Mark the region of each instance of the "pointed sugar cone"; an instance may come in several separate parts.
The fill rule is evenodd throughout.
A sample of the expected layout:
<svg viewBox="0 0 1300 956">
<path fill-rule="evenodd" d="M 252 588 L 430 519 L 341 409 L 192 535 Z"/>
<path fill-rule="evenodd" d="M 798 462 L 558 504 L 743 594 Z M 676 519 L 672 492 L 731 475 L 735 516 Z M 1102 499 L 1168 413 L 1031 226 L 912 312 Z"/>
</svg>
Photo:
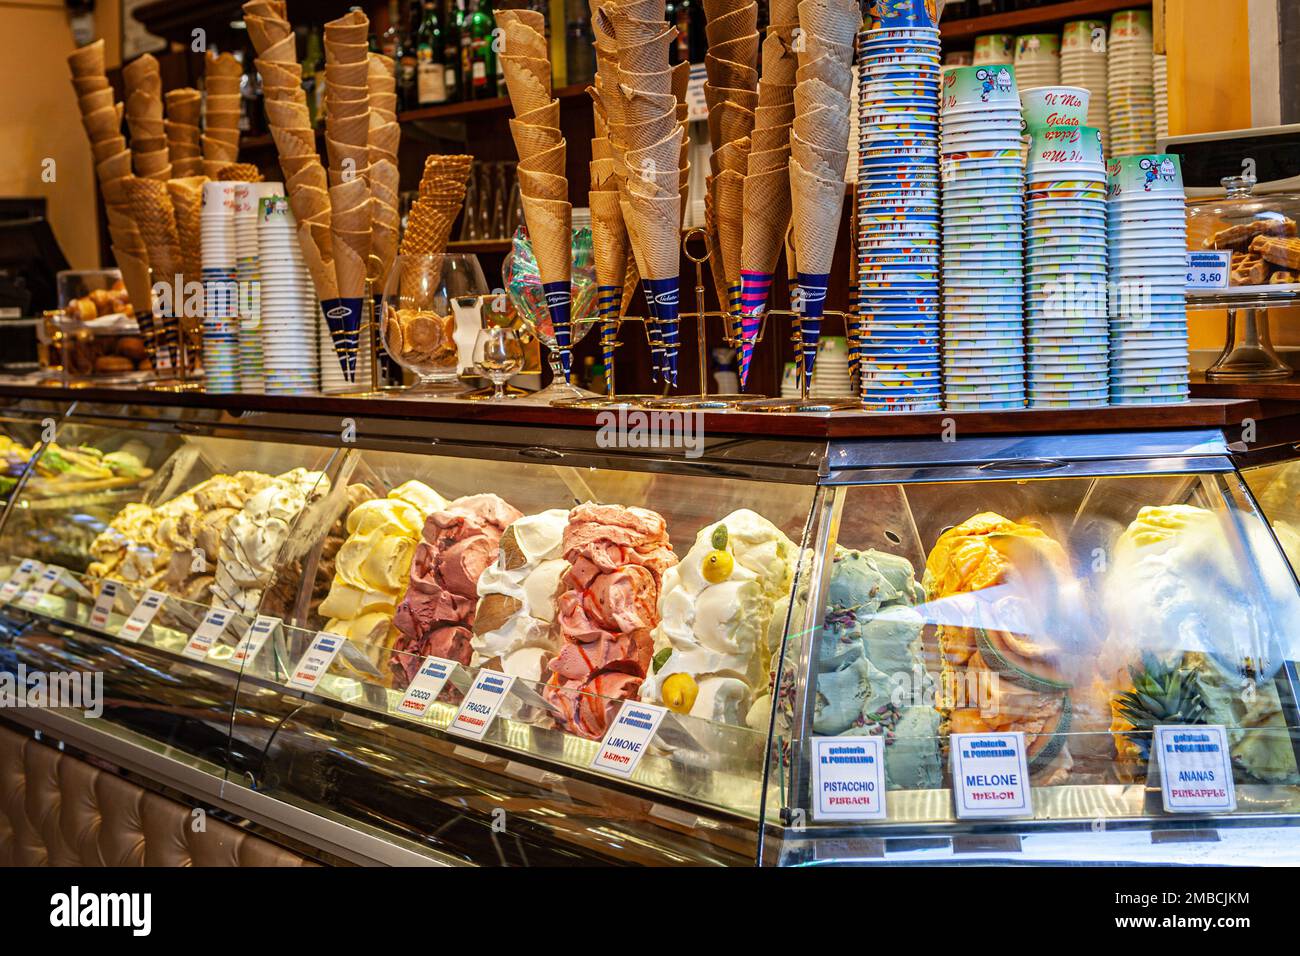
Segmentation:
<svg viewBox="0 0 1300 956">
<path fill-rule="evenodd" d="M 741 270 L 769 274 L 774 271 L 791 218 L 791 204 L 788 165 L 761 174 L 747 176 L 743 191 L 744 221 Z"/>
<path fill-rule="evenodd" d="M 570 280 L 572 253 L 571 204 L 565 201 L 534 198 L 524 195 L 522 201 L 525 218 L 543 284 Z"/>
<path fill-rule="evenodd" d="M 518 156 L 522 159 L 551 149 L 562 144 L 564 140 L 561 131 L 557 128 L 525 125 L 514 119 L 509 121 L 511 134 L 515 144 Z"/>
<path fill-rule="evenodd" d="M 727 171 L 714 178 L 713 186 L 716 203 L 714 214 L 717 220 L 718 244 L 722 255 L 725 277 L 729 283 L 738 280 L 740 275 L 744 220 L 743 209 L 745 177 L 735 172 Z"/>
<path fill-rule="evenodd" d="M 710 136 L 720 143 L 742 139 L 750 136 L 754 127 L 754 112 L 727 100 L 710 112 L 709 118 Z"/>
<path fill-rule="evenodd" d="M 67 62 L 74 77 L 95 76 L 102 76 L 105 72 L 104 45 L 103 39 L 98 39 L 76 50 L 67 56 Z"/>
<path fill-rule="evenodd" d="M 668 279 L 677 277 L 680 269 L 680 240 L 681 202 L 679 194 L 649 198 L 629 192 L 627 200 L 631 212 L 630 221 L 635 222 L 640 241 L 642 254 L 639 263 L 642 269 L 643 279 Z"/>
<path fill-rule="evenodd" d="M 630 98 L 639 93 L 650 93 L 670 96 L 676 103 L 676 96 L 674 92 L 672 72 L 667 70 L 651 73 L 628 70 L 620 67 L 618 76 L 623 95 Z"/>
<path fill-rule="evenodd" d="M 115 94 L 111 88 L 106 87 L 78 97 L 78 107 L 81 115 L 86 116 L 98 109 L 115 108 Z"/>
<path fill-rule="evenodd" d="M 749 35 L 757 35 L 757 2 L 743 6 L 738 6 L 719 17 L 710 17 L 706 23 L 706 38 L 710 46 Z"/>
<path fill-rule="evenodd" d="M 805 169 L 820 178 L 843 181 L 848 157 L 848 150 L 836 151 L 814 148 L 799 138 L 797 133 L 792 133 L 791 149 L 790 153 L 792 160 L 798 161 Z"/>
<path fill-rule="evenodd" d="M 494 16 L 498 25 L 504 27 L 514 22 L 525 24 L 537 32 L 545 32 L 545 16 L 541 12 L 530 10 L 499 10 L 494 11 Z"/>
<path fill-rule="evenodd" d="M 556 129 L 560 128 L 560 103 L 558 99 L 553 99 L 545 105 L 522 114 L 517 114 L 515 118 L 518 122 L 527 125 L 550 127 Z"/>
<path fill-rule="evenodd" d="M 544 33 L 525 23 L 514 21 L 499 25 L 503 31 L 504 41 L 501 52 L 509 54 L 546 60 L 549 56 L 548 46 Z"/>
<path fill-rule="evenodd" d="M 829 273 L 839 232 L 839 226 L 844 203 L 844 180 L 825 179 L 817 176 L 792 158 L 789 168 L 792 218 L 794 225 L 794 242 L 800 270 L 813 275 Z"/>
<path fill-rule="evenodd" d="M 806 33 L 845 45 L 851 46 L 863 23 L 861 8 L 856 0 L 801 0 L 798 6 L 798 17 L 800 26 Z"/>
<path fill-rule="evenodd" d="M 793 124 L 793 132 L 803 140 L 816 148 L 836 151 L 846 149 L 848 144 L 849 116 L 830 107 L 820 107 L 796 115 Z"/>
<path fill-rule="evenodd" d="M 533 153 L 520 159 L 519 168 L 560 177 L 564 177 L 566 168 L 567 154 L 567 144 L 563 141 L 558 145 L 542 152 Z"/>
<path fill-rule="evenodd" d="M 566 177 L 549 173 L 531 171 L 520 165 L 517 174 L 521 192 L 525 195 L 540 199 L 565 201 L 568 196 L 568 181 Z"/>
<path fill-rule="evenodd" d="M 589 193 L 589 201 L 592 214 L 592 244 L 598 283 L 603 286 L 616 286 L 621 290 L 626 269 L 628 239 L 622 216 L 619 197 L 617 191 L 596 191 Z"/>
</svg>

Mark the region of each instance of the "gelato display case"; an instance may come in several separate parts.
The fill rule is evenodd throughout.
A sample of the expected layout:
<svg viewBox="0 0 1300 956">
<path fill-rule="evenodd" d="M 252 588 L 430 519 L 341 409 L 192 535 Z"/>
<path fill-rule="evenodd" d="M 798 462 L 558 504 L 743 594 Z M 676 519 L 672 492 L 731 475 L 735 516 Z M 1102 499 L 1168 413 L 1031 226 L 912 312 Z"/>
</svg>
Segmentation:
<svg viewBox="0 0 1300 956">
<path fill-rule="evenodd" d="M 42 443 L 46 404 L 10 399 L 8 432 L 34 450 L 0 528 L 1 667 L 103 674 L 103 716 L 67 709 L 12 710 L 0 718 L 49 735 L 324 862 L 520 865 L 607 864 L 799 865 L 896 862 L 1177 861 L 1199 857 L 1212 840 L 1221 861 L 1249 862 L 1279 850 L 1274 831 L 1300 822 L 1295 675 L 1300 599 L 1278 508 L 1297 514 L 1294 477 L 1263 486 L 1237 464 L 1221 427 L 909 437 L 795 435 L 710 416 L 690 456 L 556 418 L 549 424 L 380 414 L 359 400 L 347 412 L 237 410 L 214 403 L 66 405 Z M 1222 729 L 1234 808 L 1190 813 L 1165 809 L 1157 727 Z M 1024 772 L 1020 810 L 972 816 L 962 811 L 964 740 L 1014 737 Z M 43 494 L 63 448 L 125 472 Z M 867 805 L 850 798 L 865 779 L 879 780 Z M 624 765 L 610 755 L 643 729 Z"/>
</svg>

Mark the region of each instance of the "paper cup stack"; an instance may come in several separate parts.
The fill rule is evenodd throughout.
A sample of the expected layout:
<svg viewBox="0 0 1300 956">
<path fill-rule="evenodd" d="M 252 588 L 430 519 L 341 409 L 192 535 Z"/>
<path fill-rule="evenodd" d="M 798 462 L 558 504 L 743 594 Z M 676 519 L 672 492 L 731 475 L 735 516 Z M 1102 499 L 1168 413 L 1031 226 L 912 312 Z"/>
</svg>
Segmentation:
<svg viewBox="0 0 1300 956">
<path fill-rule="evenodd" d="M 205 291 L 202 340 L 206 390 L 215 393 L 233 393 L 241 390 L 240 365 L 240 290 L 237 264 L 238 246 L 235 227 L 238 202 L 238 190 L 247 184 L 210 181 L 204 184 L 201 217 L 202 252 L 202 279 Z"/>
<path fill-rule="evenodd" d="M 880 16 L 873 8 L 871 28 L 859 34 L 858 48 L 861 95 L 858 106 L 861 135 L 856 207 L 857 215 L 857 302 L 862 340 L 856 358 L 863 409 L 870 411 L 937 411 L 941 402 L 939 339 L 939 102 L 941 90 L 938 27 L 927 17 L 916 16 L 900 24 L 894 15 Z"/>
<path fill-rule="evenodd" d="M 1016 37 L 1014 64 L 1018 84 L 1023 88 L 1060 84 L 1061 38 L 1058 34 L 1027 34 Z"/>
<path fill-rule="evenodd" d="M 1114 155 L 1153 151 L 1155 142 L 1155 104 L 1152 25 L 1151 10 L 1122 10 L 1113 15 L 1109 34 L 1108 63 L 1108 104 L 1110 115 L 1110 151 Z"/>
<path fill-rule="evenodd" d="M 1021 112 L 1014 69 L 1010 65 L 953 68 L 945 73 L 942 114 L 941 169 L 943 184 L 943 341 L 945 406 L 952 410 L 993 410 L 1023 407 L 1025 399 L 1023 319 L 1023 170 L 1021 164 Z"/>
<path fill-rule="evenodd" d="M 68 61 L 83 125 L 90 143 L 101 193 L 104 197 L 107 223 L 114 256 L 122 275 L 127 292 L 151 353 L 154 345 L 148 322 L 151 310 L 151 290 L 147 252 L 132 215 L 126 185 L 131 175 L 131 155 L 122 129 L 123 105 L 117 102 L 105 73 L 102 40 L 98 40 L 69 54 Z"/>
<path fill-rule="evenodd" d="M 1102 20 L 1079 20 L 1066 23 L 1063 31 L 1061 50 L 1061 85 L 1086 89 L 1089 94 L 1089 106 L 1085 125 L 1098 129 L 1102 136 L 1103 148 L 1109 156 L 1109 133 L 1107 51 L 1107 26 Z"/>
<path fill-rule="evenodd" d="M 793 304 L 798 315 L 804 382 L 810 388 L 831 269 L 845 200 L 849 112 L 855 37 L 862 26 L 862 15 L 855 0 L 802 0 L 798 7 L 801 36 L 795 47 L 799 65 L 796 75 L 795 114 L 791 132 L 790 182 L 793 238 L 798 286 Z M 922 0 L 905 4 L 882 0 L 872 8 L 920 10 L 919 16 L 927 16 Z M 933 57 L 937 69 L 938 52 Z"/>
<path fill-rule="evenodd" d="M 1153 82 L 1155 101 L 1155 120 L 1156 124 L 1155 133 L 1158 139 L 1168 137 L 1168 92 L 1167 57 L 1163 54 L 1153 54 Z"/>
<path fill-rule="evenodd" d="M 743 216 L 740 264 L 741 283 L 740 304 L 742 340 L 740 352 L 740 384 L 746 386 L 755 341 L 768 305 L 773 277 L 791 221 L 790 163 L 790 132 L 795 110 L 794 99 L 798 61 L 793 48 L 799 27 L 797 5 L 789 0 L 770 3 L 770 23 L 761 47 L 761 71 L 751 148 L 746 160 L 746 170 L 742 193 Z"/>
<path fill-rule="evenodd" d="M 242 392 L 264 392 L 264 379 L 261 310 L 262 279 L 260 261 L 258 212 L 262 198 L 284 197 L 284 184 L 263 182 L 235 182 L 234 230 L 236 247 L 236 273 L 240 283 L 240 379 Z"/>
<path fill-rule="evenodd" d="M 1025 310 L 1028 397 L 1030 407 L 1103 406 L 1108 398 L 1108 344 L 1106 220 L 1106 174 L 1099 131 L 1081 125 L 1088 112 L 1088 92 L 1082 88 L 1048 87 L 1021 91 L 1022 110 L 1032 139 L 1026 175 Z"/>
<path fill-rule="evenodd" d="M 297 236 L 298 229 L 290 205 L 284 197 L 274 196 L 258 200 L 258 261 L 261 279 L 260 311 L 265 389 L 267 394 L 299 394 L 318 388 L 317 336 L 319 311 Z M 330 354 L 326 364 L 343 372 L 334 355 Z"/>
<path fill-rule="evenodd" d="M 968 65 L 981 66 L 1013 64 L 1016 48 L 1016 38 L 1010 34 L 987 34 L 976 37 L 972 61 L 968 64 L 957 63 L 952 65 Z"/>
<path fill-rule="evenodd" d="M 514 115 L 509 124 L 519 159 L 517 174 L 524 216 L 540 276 L 566 382 L 571 375 L 572 213 L 566 169 L 567 143 L 560 130 L 558 100 L 552 95 L 552 69 L 545 34 L 545 19 L 539 11 L 498 11 L 498 25 L 505 32 L 501 62 Z M 679 134 L 673 102 L 671 124 Z M 671 98 L 671 86 L 666 75 L 664 92 Z M 676 178 L 676 152 L 671 167 Z"/>
<path fill-rule="evenodd" d="M 242 71 L 239 61 L 230 53 L 215 54 L 208 52 L 205 58 L 205 75 L 204 120 L 201 142 L 204 175 L 216 179 L 222 168 L 238 160 L 240 101 L 240 82 Z"/>
<path fill-rule="evenodd" d="M 1186 227 L 1185 198 L 1178 156 L 1149 153 L 1114 157 L 1108 162 L 1108 224 L 1110 293 L 1110 399 L 1112 404 L 1160 404 L 1186 401 L 1189 395 L 1186 306 Z"/>
</svg>

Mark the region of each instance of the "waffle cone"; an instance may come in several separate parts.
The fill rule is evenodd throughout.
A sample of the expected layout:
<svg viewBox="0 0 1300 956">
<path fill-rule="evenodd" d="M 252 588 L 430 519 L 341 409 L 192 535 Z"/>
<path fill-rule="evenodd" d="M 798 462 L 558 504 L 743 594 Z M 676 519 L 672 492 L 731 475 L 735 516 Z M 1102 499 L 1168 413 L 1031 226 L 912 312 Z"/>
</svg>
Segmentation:
<svg viewBox="0 0 1300 956">
<path fill-rule="evenodd" d="M 73 77 L 103 76 L 105 72 L 104 47 L 104 41 L 99 39 L 77 49 L 66 57 Z"/>
<path fill-rule="evenodd" d="M 798 0 L 769 0 L 769 24 L 777 27 L 792 28 L 799 25 Z"/>
<path fill-rule="evenodd" d="M 498 10 L 493 13 L 499 26 L 505 27 L 512 23 L 520 23 L 528 26 L 538 33 L 545 33 L 545 14 L 531 10 Z"/>
<path fill-rule="evenodd" d="M 292 101 L 278 101 L 267 99 L 264 103 L 269 123 L 273 132 L 277 129 L 310 131 L 310 114 L 305 104 Z"/>
<path fill-rule="evenodd" d="M 102 75 L 90 75 L 86 76 L 74 76 L 71 81 L 78 98 L 107 89 L 111 88 L 107 78 Z"/>
<path fill-rule="evenodd" d="M 619 66 L 621 70 L 642 73 L 657 73 L 669 70 L 669 44 L 677 34 L 676 28 L 669 26 L 659 34 L 631 45 L 620 45 L 618 49 Z"/>
<path fill-rule="evenodd" d="M 253 182 L 262 182 L 263 178 L 259 169 L 255 165 L 248 163 L 233 163 L 221 168 L 216 178 L 220 181 Z"/>
<path fill-rule="evenodd" d="M 856 0 L 800 0 L 798 7 L 798 17 L 800 26 L 807 34 L 851 47 L 855 37 L 861 28 L 863 20 L 860 6 Z"/>
<path fill-rule="evenodd" d="M 115 108 L 115 101 L 114 92 L 109 86 L 78 97 L 78 106 L 80 114 L 84 117 L 99 109 L 107 108 L 111 109 Z"/>
<path fill-rule="evenodd" d="M 130 175 L 131 155 L 128 151 L 123 150 L 96 164 L 96 172 L 97 180 L 102 184 Z"/>
<path fill-rule="evenodd" d="M 716 88 L 733 88 L 753 90 L 757 88 L 759 72 L 753 64 L 721 58 L 711 52 L 706 54 L 705 63 L 707 80 L 709 85 Z"/>
<path fill-rule="evenodd" d="M 503 54 L 500 59 L 507 84 L 508 93 L 516 116 L 545 107 L 552 101 L 549 61 L 526 57 L 519 57 Z"/>
<path fill-rule="evenodd" d="M 680 106 L 686 105 L 690 82 L 690 66 L 688 62 L 683 61 L 671 67 L 670 72 L 672 91 Z"/>
<path fill-rule="evenodd" d="M 130 153 L 126 146 L 126 140 L 124 136 L 116 135 L 93 143 L 91 147 L 94 160 L 97 164 L 120 153 L 126 153 L 129 158 Z"/>
<path fill-rule="evenodd" d="M 791 158 L 797 160 L 808 171 L 821 178 L 843 181 L 848 157 L 847 150 L 827 150 L 814 147 L 799 138 L 797 132 L 791 136 Z"/>
<path fill-rule="evenodd" d="M 280 163 L 282 171 L 285 175 L 286 188 L 291 192 L 300 188 L 315 188 L 325 192 L 328 188 L 328 178 L 324 168 L 317 156 L 305 156 L 292 159 L 281 159 Z"/>
<path fill-rule="evenodd" d="M 293 62 L 286 63 L 259 58 L 254 62 L 262 79 L 265 94 L 265 87 L 272 87 L 290 89 L 300 89 L 303 78 L 300 64 Z"/>
<path fill-rule="evenodd" d="M 201 229 L 202 189 L 207 177 L 199 176 L 170 179 L 166 185 L 172 204 L 178 236 L 181 246 L 186 278 L 197 280 L 201 273 Z"/>
<path fill-rule="evenodd" d="M 675 117 L 676 99 L 671 93 L 651 93 L 633 90 L 624 90 L 621 98 L 623 106 L 621 119 L 611 112 L 609 125 L 634 125 L 654 121 L 663 116 L 670 115 Z"/>
<path fill-rule="evenodd" d="M 542 152 L 532 154 L 520 160 L 519 169 L 548 174 L 564 178 L 566 169 L 567 145 L 563 139 L 560 144 Z"/>
<path fill-rule="evenodd" d="M 167 149 L 163 149 L 133 153 L 133 166 L 138 177 L 164 181 L 171 178 L 171 165 Z"/>
<path fill-rule="evenodd" d="M 549 55 L 547 42 L 543 31 L 535 29 L 528 24 L 518 21 L 514 21 L 503 25 L 498 24 L 504 32 L 504 43 L 503 50 L 513 55 L 546 60 Z"/>
<path fill-rule="evenodd" d="M 327 135 L 326 140 L 327 153 L 330 161 L 329 170 L 332 182 L 341 182 L 345 177 L 362 179 L 368 166 L 369 158 L 368 147 L 364 144 L 342 143 L 333 139 Z"/>
<path fill-rule="evenodd" d="M 517 172 L 521 193 L 540 199 L 565 201 L 568 196 L 568 180 L 562 175 L 555 175 L 550 173 L 538 172 L 525 169 L 521 166 Z"/>
<path fill-rule="evenodd" d="M 773 272 L 783 246 L 785 234 L 790 225 L 791 213 L 790 187 L 788 166 L 784 165 L 763 174 L 747 176 L 743 188 L 743 206 L 744 214 L 741 270 L 768 273 Z"/>
<path fill-rule="evenodd" d="M 618 4 L 619 11 L 631 18 L 646 20 L 663 20 L 665 16 L 665 5 L 664 0 L 624 0 Z"/>
<path fill-rule="evenodd" d="M 781 32 L 769 31 L 762 44 L 761 53 L 763 81 L 779 85 L 793 85 L 795 81 L 795 73 L 799 65 L 789 37 Z"/>
<path fill-rule="evenodd" d="M 279 155 L 284 158 L 313 157 L 317 156 L 315 136 L 310 129 L 271 126 L 271 130 Z"/>
<path fill-rule="evenodd" d="M 709 46 L 752 35 L 757 35 L 757 2 L 742 6 L 734 6 L 725 13 L 716 17 L 708 17 L 706 24 L 706 36 Z"/>
<path fill-rule="evenodd" d="M 564 143 L 563 136 L 559 128 L 523 125 L 520 121 L 512 119 L 509 123 L 517 154 L 521 159 L 550 150 Z"/>
<path fill-rule="evenodd" d="M 342 118 L 332 115 L 327 115 L 326 127 L 327 139 L 331 139 L 339 143 L 356 146 L 365 146 L 368 142 L 370 124 L 368 115 L 364 113 L 353 117 Z"/>
<path fill-rule="evenodd" d="M 179 88 L 167 92 L 164 96 L 165 113 L 168 118 L 179 124 L 197 127 L 201 111 L 201 95 L 198 90 L 190 88 Z"/>
<path fill-rule="evenodd" d="M 352 10 L 337 19 L 324 24 L 324 37 L 327 51 L 330 45 L 344 44 L 365 45 L 369 31 L 369 19 L 360 10 Z"/>
<path fill-rule="evenodd" d="M 524 195 L 522 201 L 525 219 L 543 284 L 570 280 L 572 255 L 571 204 L 565 201 L 535 198 Z"/>
<path fill-rule="evenodd" d="M 98 109 L 87 115 L 83 115 L 82 122 L 88 136 L 92 142 L 118 135 L 121 127 L 121 118 L 117 106 L 109 106 Z"/>
<path fill-rule="evenodd" d="M 628 192 L 625 214 L 631 232 L 633 224 L 641 246 L 638 262 L 645 279 L 670 279 L 680 274 L 680 243 L 681 197 L 676 193 L 669 196 L 647 197 Z"/>
<path fill-rule="evenodd" d="M 823 84 L 833 90 L 840 99 L 847 102 L 851 95 L 852 83 L 852 72 L 851 67 L 831 57 L 821 57 L 802 64 L 796 72 L 796 81 L 798 86 L 805 86 L 813 82 Z M 818 98 L 822 99 L 825 94 L 818 93 Z"/>
<path fill-rule="evenodd" d="M 758 103 L 758 95 L 756 90 L 731 87 L 718 87 L 713 90 L 715 102 L 720 103 L 730 101 L 745 109 L 756 110 Z"/>
<path fill-rule="evenodd" d="M 784 109 L 786 115 L 784 121 L 775 125 L 785 125 L 792 121 L 793 111 L 795 84 L 786 85 L 770 84 L 760 80 L 759 89 L 759 103 L 758 110 L 767 109 L 771 110 Z"/>
<path fill-rule="evenodd" d="M 629 99 L 640 93 L 650 93 L 671 97 L 674 103 L 677 101 L 673 86 L 673 76 L 670 70 L 655 72 L 641 72 L 629 70 L 619 66 L 619 84 L 625 97 Z"/>
<path fill-rule="evenodd" d="M 742 176 L 746 174 L 748 166 L 748 156 L 750 149 L 750 142 L 744 139 L 738 139 L 723 144 L 718 150 L 713 153 L 711 158 L 714 162 L 714 172 L 715 176 L 726 170 L 738 171 Z"/>
<path fill-rule="evenodd" d="M 680 126 L 675 110 L 670 113 L 666 113 L 656 118 L 633 124 L 621 124 L 611 127 L 611 131 L 619 142 L 627 144 L 631 148 L 638 148 L 656 143 L 671 135 Z"/>
<path fill-rule="evenodd" d="M 849 116 L 830 107 L 819 107 L 796 115 L 792 125 L 794 134 L 807 143 L 816 148 L 838 151 L 847 149 L 849 128 Z"/>
<path fill-rule="evenodd" d="M 598 284 L 605 286 L 622 287 L 625 278 L 628 246 L 628 239 L 622 216 L 619 197 L 617 191 L 593 191 L 588 195 L 592 216 L 592 245 Z"/>
<path fill-rule="evenodd" d="M 117 266 L 121 273 L 126 291 L 133 308 L 137 314 L 146 314 L 152 311 L 152 297 L 149 265 L 146 257 L 114 244 L 112 250 Z"/>
<path fill-rule="evenodd" d="M 747 176 L 755 176 L 784 168 L 788 162 L 790 154 L 788 145 L 769 150 L 752 150 L 748 156 Z"/>
<path fill-rule="evenodd" d="M 807 273 L 824 274 L 830 271 L 839 231 L 839 225 L 844 204 L 844 181 L 823 178 L 808 170 L 796 160 L 792 159 L 789 168 L 794 243 L 800 269 Z"/>
<path fill-rule="evenodd" d="M 369 100 L 368 87 L 369 65 L 366 59 L 356 61 L 346 62 L 327 62 L 326 69 L 326 96 L 335 95 L 330 92 L 341 88 L 350 90 L 357 89 L 362 89 L 366 90 L 365 100 Z"/>
<path fill-rule="evenodd" d="M 730 101 L 726 101 L 710 112 L 709 118 L 710 136 L 713 141 L 719 143 L 729 142 L 749 137 L 754 129 L 754 112 Z"/>
<path fill-rule="evenodd" d="M 676 126 L 660 140 L 643 148 L 635 148 L 627 150 L 627 163 L 629 170 L 643 172 L 648 170 L 652 175 L 659 171 L 679 168 L 683 134 L 680 126 Z"/>
<path fill-rule="evenodd" d="M 749 34 L 715 44 L 710 44 L 707 55 L 711 55 L 718 60 L 735 62 L 754 69 L 758 61 L 760 45 L 758 34 L 754 32 Z"/>
<path fill-rule="evenodd" d="M 751 138 L 751 153 L 775 150 L 784 150 L 788 152 L 790 144 L 791 125 L 783 125 L 764 128 L 755 130 Z"/>
<path fill-rule="evenodd" d="M 722 256 L 723 274 L 728 284 L 739 282 L 744 228 L 744 187 L 745 177 L 737 172 L 727 171 L 714 178 L 712 182 L 712 191 L 715 198 L 714 213 L 717 230 L 717 243 Z"/>
<path fill-rule="evenodd" d="M 849 107 L 847 95 L 818 78 L 799 83 L 796 87 L 794 96 L 795 116 L 820 108 L 827 107 L 837 112 L 847 113 Z"/>
</svg>

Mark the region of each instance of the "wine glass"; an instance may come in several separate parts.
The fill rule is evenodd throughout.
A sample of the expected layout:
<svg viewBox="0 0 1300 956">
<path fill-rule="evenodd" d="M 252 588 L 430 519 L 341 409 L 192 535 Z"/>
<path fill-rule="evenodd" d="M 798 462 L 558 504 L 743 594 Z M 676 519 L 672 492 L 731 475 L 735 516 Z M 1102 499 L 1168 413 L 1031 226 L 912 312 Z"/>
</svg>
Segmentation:
<svg viewBox="0 0 1300 956">
<path fill-rule="evenodd" d="M 474 348 L 474 363 L 484 376 L 490 379 L 494 387 L 492 399 L 498 401 L 512 398 L 504 392 L 506 382 L 523 368 L 523 349 L 516 331 L 512 327 L 490 324 L 479 331 Z"/>
<path fill-rule="evenodd" d="M 381 336 L 386 351 L 398 364 L 416 374 L 417 381 L 410 391 L 422 394 L 462 392 L 459 373 L 471 364 L 474 335 L 480 324 L 481 303 L 489 288 L 478 258 L 472 254 L 438 254 L 398 255 L 387 279 L 381 306 Z"/>
</svg>

